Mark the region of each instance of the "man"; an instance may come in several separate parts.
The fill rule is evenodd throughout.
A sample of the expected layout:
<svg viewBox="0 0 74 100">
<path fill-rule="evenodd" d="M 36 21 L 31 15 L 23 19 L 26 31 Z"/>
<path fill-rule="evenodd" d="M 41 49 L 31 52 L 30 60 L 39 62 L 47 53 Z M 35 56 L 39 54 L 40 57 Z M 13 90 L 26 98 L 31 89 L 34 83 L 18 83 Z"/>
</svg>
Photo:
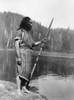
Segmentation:
<svg viewBox="0 0 74 100">
<path fill-rule="evenodd" d="M 21 95 L 22 93 L 23 86 L 25 91 L 25 92 L 29 93 L 29 92 L 26 87 L 26 85 L 29 79 L 28 78 L 30 74 L 31 68 L 31 54 L 26 50 L 31 49 L 32 49 L 32 47 L 36 46 L 42 43 L 44 41 L 42 40 L 43 41 L 34 42 L 31 35 L 32 29 L 32 20 L 28 17 L 24 17 L 21 22 L 19 26 L 19 30 L 18 28 L 15 39 L 15 43 L 16 57 L 16 63 L 17 67 L 16 70 L 17 68 L 16 74 L 17 72 L 16 77 L 17 87 L 17 91 L 18 95 Z"/>
</svg>

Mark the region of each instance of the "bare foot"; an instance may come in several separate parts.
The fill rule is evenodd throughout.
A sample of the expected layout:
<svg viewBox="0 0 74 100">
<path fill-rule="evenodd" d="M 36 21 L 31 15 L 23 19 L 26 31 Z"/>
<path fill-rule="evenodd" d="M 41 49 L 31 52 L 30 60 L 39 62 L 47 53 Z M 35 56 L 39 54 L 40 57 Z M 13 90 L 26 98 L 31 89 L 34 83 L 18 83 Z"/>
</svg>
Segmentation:
<svg viewBox="0 0 74 100">
<path fill-rule="evenodd" d="M 19 90 L 15 90 L 17 91 L 13 91 L 9 94 L 16 96 L 22 96 L 23 95 L 21 91 Z"/>
<path fill-rule="evenodd" d="M 17 95 L 22 96 L 22 91 L 18 90 L 17 91 Z"/>
<path fill-rule="evenodd" d="M 30 94 L 30 91 L 27 89 L 26 89 L 25 85 L 23 88 L 23 91 L 29 94 Z"/>
</svg>

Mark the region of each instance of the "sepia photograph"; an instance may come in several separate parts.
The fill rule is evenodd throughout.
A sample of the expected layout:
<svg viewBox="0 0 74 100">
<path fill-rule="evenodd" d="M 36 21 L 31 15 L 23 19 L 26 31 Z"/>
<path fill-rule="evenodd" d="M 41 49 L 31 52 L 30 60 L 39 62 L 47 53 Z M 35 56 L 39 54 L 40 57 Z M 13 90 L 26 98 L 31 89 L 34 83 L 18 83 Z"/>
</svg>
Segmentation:
<svg viewBox="0 0 74 100">
<path fill-rule="evenodd" d="M 74 10 L 74 1 L 72 0 L 0 0 L 0 100 L 74 100 Z"/>
</svg>

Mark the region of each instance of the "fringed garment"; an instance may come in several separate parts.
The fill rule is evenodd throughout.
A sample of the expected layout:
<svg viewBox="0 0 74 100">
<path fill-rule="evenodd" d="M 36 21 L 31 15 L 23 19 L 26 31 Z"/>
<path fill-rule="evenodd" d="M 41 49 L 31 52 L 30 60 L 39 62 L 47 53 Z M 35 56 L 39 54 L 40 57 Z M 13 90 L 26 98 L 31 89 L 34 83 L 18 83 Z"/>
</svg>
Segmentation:
<svg viewBox="0 0 74 100">
<path fill-rule="evenodd" d="M 29 52 L 29 48 L 30 50 L 33 44 L 34 46 L 34 41 L 32 39 L 31 35 L 26 32 L 27 31 L 18 30 L 18 34 L 16 36 L 15 41 L 16 41 L 20 40 L 20 45 L 19 43 L 21 57 L 22 61 L 21 60 L 21 65 L 18 65 L 17 63 L 17 73 L 21 79 L 22 78 L 28 80 L 29 76 L 31 72 L 31 68 L 32 70 L 31 65 L 31 52 Z M 16 59 L 16 63 L 18 60 L 18 56 L 16 51 L 16 56 L 17 54 Z M 23 33 L 25 34 L 22 34 Z"/>
</svg>

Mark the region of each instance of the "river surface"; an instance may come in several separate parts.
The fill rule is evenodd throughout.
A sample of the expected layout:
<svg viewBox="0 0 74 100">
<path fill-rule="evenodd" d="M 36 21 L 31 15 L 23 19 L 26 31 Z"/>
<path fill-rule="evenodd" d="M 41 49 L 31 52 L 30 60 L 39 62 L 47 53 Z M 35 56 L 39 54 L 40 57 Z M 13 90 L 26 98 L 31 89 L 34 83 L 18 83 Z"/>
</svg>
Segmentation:
<svg viewBox="0 0 74 100">
<path fill-rule="evenodd" d="M 58 58 L 58 55 L 54 57 L 54 54 L 53 57 L 51 52 L 51 56 L 48 52 L 48 56 L 40 56 L 40 57 L 35 70 L 32 78 L 33 78 L 32 84 L 33 86 L 37 86 L 38 87 L 38 91 L 45 99 L 46 100 L 74 100 L 74 55 L 72 58 L 72 55 L 60 56 Z M 10 81 L 12 82 L 16 82 L 15 80 L 16 76 L 15 78 L 16 73 L 15 68 L 16 70 L 15 54 L 13 50 L 0 50 L 0 80 Z M 36 57 L 36 55 L 35 55 L 32 60 L 33 60 L 32 62 L 32 66 L 34 65 Z"/>
<path fill-rule="evenodd" d="M 41 77 L 36 81 L 35 85 L 37 85 L 39 89 L 39 93 L 43 96 L 44 96 L 45 100 L 74 100 L 74 80 L 73 76 L 64 77 L 53 75 L 46 75 L 48 76 Z"/>
</svg>

